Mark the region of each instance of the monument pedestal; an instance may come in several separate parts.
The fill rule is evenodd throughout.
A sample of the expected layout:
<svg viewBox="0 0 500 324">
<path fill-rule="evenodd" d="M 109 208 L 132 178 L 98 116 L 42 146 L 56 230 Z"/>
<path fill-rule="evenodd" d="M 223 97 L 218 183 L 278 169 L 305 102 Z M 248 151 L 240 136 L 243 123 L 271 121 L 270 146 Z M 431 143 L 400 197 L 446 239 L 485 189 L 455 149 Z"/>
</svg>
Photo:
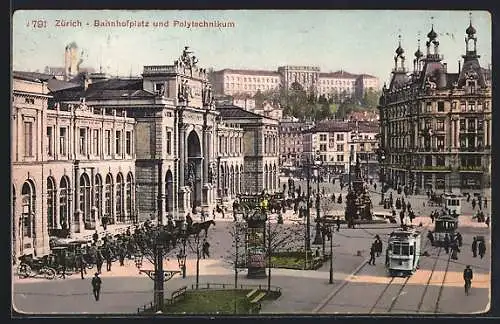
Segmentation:
<svg viewBox="0 0 500 324">
<path fill-rule="evenodd" d="M 179 219 L 185 219 L 186 214 L 191 212 L 190 208 L 191 204 L 191 188 L 186 186 L 179 188 L 179 197 L 178 201 L 179 203 L 178 211 L 178 215 Z"/>
</svg>

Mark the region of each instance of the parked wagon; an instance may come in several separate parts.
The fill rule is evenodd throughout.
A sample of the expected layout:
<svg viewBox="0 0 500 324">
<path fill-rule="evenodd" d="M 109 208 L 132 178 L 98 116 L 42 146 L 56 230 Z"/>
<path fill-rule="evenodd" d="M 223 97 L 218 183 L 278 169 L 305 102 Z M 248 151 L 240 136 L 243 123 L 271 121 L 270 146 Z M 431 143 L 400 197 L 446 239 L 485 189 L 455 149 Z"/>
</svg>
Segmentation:
<svg viewBox="0 0 500 324">
<path fill-rule="evenodd" d="M 418 268 L 421 245 L 421 233 L 413 228 L 408 228 L 405 230 L 400 229 L 391 233 L 389 239 L 386 251 L 386 267 L 391 277 L 392 276 L 408 276 L 414 273 Z"/>
</svg>

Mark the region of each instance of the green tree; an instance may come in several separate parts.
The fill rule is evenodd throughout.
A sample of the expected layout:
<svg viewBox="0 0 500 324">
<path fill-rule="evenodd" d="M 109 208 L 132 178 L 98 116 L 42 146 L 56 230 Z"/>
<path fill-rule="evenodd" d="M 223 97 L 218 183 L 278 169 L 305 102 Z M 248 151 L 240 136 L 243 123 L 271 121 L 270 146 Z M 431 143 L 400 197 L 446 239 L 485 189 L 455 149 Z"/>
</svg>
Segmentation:
<svg viewBox="0 0 500 324">
<path fill-rule="evenodd" d="M 372 108 L 372 109 L 377 107 L 381 93 L 371 88 L 369 88 L 364 94 L 362 101 L 362 105 L 367 108 Z"/>
</svg>

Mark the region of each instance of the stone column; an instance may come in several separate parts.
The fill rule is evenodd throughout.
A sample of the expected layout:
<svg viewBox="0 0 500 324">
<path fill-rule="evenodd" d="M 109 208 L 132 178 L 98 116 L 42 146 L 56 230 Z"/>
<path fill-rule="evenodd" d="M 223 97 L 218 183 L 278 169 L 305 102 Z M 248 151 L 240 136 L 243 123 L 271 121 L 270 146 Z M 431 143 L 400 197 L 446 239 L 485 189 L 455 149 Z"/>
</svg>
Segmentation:
<svg viewBox="0 0 500 324">
<path fill-rule="evenodd" d="M 92 229 L 97 228 L 98 224 L 97 215 L 97 211 L 95 207 L 95 198 L 94 200 L 95 194 L 95 171 L 94 167 L 90 168 L 91 171 L 90 176 L 91 177 L 90 182 L 91 189 L 90 200 L 91 224 L 90 228 Z M 92 224 L 92 218 L 94 221 L 93 227 Z"/>
<path fill-rule="evenodd" d="M 158 198 L 157 196 L 158 202 L 158 216 L 157 214 L 158 223 L 162 225 L 166 223 L 164 219 L 164 211 L 163 213 L 165 203 L 165 199 L 163 175 L 163 160 L 159 160 L 158 165 Z"/>
<path fill-rule="evenodd" d="M 203 150 L 202 148 L 203 156 L 203 161 L 202 159 L 203 167 L 203 175 L 202 180 L 204 184 L 208 182 L 208 176 L 209 156 L 209 150 L 208 131 L 208 127 L 206 124 L 203 126 L 202 133 L 202 142 Z"/>
<path fill-rule="evenodd" d="M 182 119 L 180 119 L 179 124 L 179 154 L 178 159 L 179 157 L 179 188 L 181 188 L 185 186 L 184 170 L 186 162 L 185 151 L 185 126 L 182 122 Z"/>
<path fill-rule="evenodd" d="M 73 226 L 73 233 L 80 233 L 81 231 L 82 216 L 82 212 L 80 209 L 80 184 L 79 186 L 80 175 L 79 160 L 76 160 L 74 166 L 74 213 L 73 218 L 69 221 Z M 78 222 L 75 221 L 75 219 L 78 219 Z"/>
</svg>

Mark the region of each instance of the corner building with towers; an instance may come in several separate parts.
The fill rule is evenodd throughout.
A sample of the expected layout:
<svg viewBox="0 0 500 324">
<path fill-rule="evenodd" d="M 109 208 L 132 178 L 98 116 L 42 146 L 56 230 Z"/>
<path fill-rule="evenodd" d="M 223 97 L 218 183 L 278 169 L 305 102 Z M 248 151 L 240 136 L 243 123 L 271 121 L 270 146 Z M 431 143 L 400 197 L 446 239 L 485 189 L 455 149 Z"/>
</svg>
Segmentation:
<svg viewBox="0 0 500 324">
<path fill-rule="evenodd" d="M 384 158 L 381 162 L 381 180 L 394 186 L 405 186 L 411 191 L 423 192 L 430 190 L 453 192 L 477 192 L 491 186 L 492 109 L 491 102 L 491 71 L 481 67 L 476 46 L 477 42 L 476 31 L 471 22 L 465 31 L 465 51 L 457 73 L 450 73 L 439 52 L 438 35 L 433 26 L 427 37 L 425 55 L 420 49 L 420 42 L 414 55 L 413 72 L 409 73 L 405 66 L 405 54 L 400 41 L 394 59 L 395 64 L 389 86 L 384 85 L 379 105 L 380 118 L 381 154 Z"/>
</svg>

